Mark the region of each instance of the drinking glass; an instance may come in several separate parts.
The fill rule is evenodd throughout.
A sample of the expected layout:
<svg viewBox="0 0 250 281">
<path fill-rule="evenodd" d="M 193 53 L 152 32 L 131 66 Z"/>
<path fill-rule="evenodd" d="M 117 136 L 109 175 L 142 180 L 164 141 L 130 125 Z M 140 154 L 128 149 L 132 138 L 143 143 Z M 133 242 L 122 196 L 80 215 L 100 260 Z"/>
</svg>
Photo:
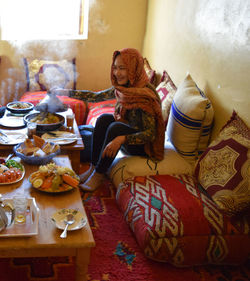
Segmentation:
<svg viewBox="0 0 250 281">
<path fill-rule="evenodd" d="M 68 114 L 66 117 L 67 128 L 70 130 L 74 129 L 73 128 L 74 117 L 75 117 L 74 113 L 70 113 L 72 114 Z"/>
<path fill-rule="evenodd" d="M 26 221 L 27 203 L 28 201 L 26 197 L 24 196 L 18 195 L 13 197 L 13 203 L 15 211 L 15 223 L 18 224 L 24 224 Z"/>
<path fill-rule="evenodd" d="M 28 138 L 32 138 L 36 133 L 37 124 L 35 123 L 30 122 L 28 123 L 27 124 L 27 130 Z"/>
</svg>

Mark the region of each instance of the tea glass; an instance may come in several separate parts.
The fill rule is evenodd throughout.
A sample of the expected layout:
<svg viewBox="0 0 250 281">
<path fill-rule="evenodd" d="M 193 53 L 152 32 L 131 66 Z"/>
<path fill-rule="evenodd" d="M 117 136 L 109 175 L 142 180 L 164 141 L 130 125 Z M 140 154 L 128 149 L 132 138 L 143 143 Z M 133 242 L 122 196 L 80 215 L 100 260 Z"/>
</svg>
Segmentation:
<svg viewBox="0 0 250 281">
<path fill-rule="evenodd" d="M 28 138 L 32 138 L 36 133 L 37 124 L 35 123 L 30 122 L 28 123 L 27 124 L 27 130 Z"/>
<path fill-rule="evenodd" d="M 26 222 L 27 204 L 28 201 L 26 197 L 24 196 L 18 195 L 13 197 L 13 204 L 15 211 L 15 223 L 18 224 L 24 224 Z"/>
<path fill-rule="evenodd" d="M 72 114 L 68 114 L 66 117 L 66 121 L 67 127 L 70 131 L 71 130 L 73 129 L 73 124 L 75 116 L 74 113 L 70 113 Z"/>
</svg>

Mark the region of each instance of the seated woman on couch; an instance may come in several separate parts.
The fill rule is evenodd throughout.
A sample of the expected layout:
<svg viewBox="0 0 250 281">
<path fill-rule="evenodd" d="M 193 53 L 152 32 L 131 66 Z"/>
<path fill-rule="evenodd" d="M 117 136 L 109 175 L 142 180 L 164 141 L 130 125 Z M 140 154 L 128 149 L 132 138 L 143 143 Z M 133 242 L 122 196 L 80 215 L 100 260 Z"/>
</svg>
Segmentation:
<svg viewBox="0 0 250 281">
<path fill-rule="evenodd" d="M 108 170 L 116 156 L 120 148 L 126 153 L 130 155 L 136 155 L 147 156 L 159 160 L 163 160 L 165 130 L 161 107 L 161 101 L 154 87 L 151 85 L 144 69 L 143 56 L 135 49 L 127 48 L 119 51 L 114 51 L 111 69 L 111 81 L 115 89 L 114 93 L 117 101 L 114 115 L 110 114 L 103 114 L 97 119 L 93 134 L 92 153 L 92 158 L 91 165 L 88 171 L 80 175 L 81 181 L 80 187 L 86 191 L 93 191 L 98 188 L 105 178 L 105 174 Z M 80 97 L 81 91 L 75 91 L 76 97 Z M 73 96 L 73 91 L 69 96 Z M 82 99 L 86 99 L 85 95 Z"/>
</svg>

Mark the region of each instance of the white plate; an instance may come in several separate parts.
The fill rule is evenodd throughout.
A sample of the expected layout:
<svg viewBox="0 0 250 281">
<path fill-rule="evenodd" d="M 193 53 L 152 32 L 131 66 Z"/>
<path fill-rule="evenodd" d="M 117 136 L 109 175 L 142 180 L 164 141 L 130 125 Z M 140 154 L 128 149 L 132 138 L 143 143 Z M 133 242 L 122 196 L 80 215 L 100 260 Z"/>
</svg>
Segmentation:
<svg viewBox="0 0 250 281">
<path fill-rule="evenodd" d="M 82 213 L 77 210 L 73 209 L 60 209 L 52 215 L 51 220 L 55 223 L 56 227 L 63 230 L 65 227 L 66 226 L 64 220 L 68 214 L 73 214 L 74 216 L 75 222 L 71 225 L 68 226 L 68 230 L 77 230 L 82 228 L 86 225 L 87 221 L 86 217 L 84 217 Z"/>
<path fill-rule="evenodd" d="M 27 135 L 13 130 L 14 131 L 7 131 L 9 132 L 4 131 L 5 134 L 8 135 L 8 142 L 4 142 L 1 138 L 1 133 L 0 136 L 0 144 L 3 145 L 14 145 L 24 142 L 27 137 Z"/>
<path fill-rule="evenodd" d="M 1 119 L 0 120 L 0 125 L 4 126 L 5 127 L 21 127 L 25 126 L 24 120 L 23 117 L 11 115 L 12 114 L 7 114 Z"/>
<path fill-rule="evenodd" d="M 55 143 L 60 145 L 64 145 L 73 143 L 77 140 L 77 136 L 75 134 L 65 131 L 51 131 L 50 133 L 54 134 L 52 135 L 48 133 L 43 134 L 42 137 L 44 140 Z M 57 141 L 57 138 L 61 138 L 59 139 Z M 63 138 L 65 139 L 60 139 Z"/>
<path fill-rule="evenodd" d="M 22 171 L 22 176 L 20 178 L 13 182 L 10 182 L 0 183 L 0 187 L 2 185 L 8 185 L 16 183 L 22 180 L 25 174 L 25 169 L 23 165 L 21 164 L 23 168 L 24 169 L 20 171 Z"/>
</svg>

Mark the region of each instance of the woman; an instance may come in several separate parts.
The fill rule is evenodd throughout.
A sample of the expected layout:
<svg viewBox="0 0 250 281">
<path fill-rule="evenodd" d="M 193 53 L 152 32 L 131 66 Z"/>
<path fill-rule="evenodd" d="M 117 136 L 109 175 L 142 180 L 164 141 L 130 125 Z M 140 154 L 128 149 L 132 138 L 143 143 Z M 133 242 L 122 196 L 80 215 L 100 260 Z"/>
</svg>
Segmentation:
<svg viewBox="0 0 250 281">
<path fill-rule="evenodd" d="M 118 51 L 114 51 L 111 69 L 111 81 L 115 89 L 114 93 L 117 101 L 114 115 L 110 114 L 103 114 L 97 120 L 94 130 L 92 148 L 92 162 L 88 171 L 80 176 L 81 182 L 80 187 L 86 191 L 93 191 L 98 188 L 105 178 L 105 174 L 110 167 L 120 148 L 130 155 L 139 155 L 153 158 L 157 160 L 162 160 L 164 152 L 164 133 L 165 129 L 162 115 L 160 98 L 152 85 L 150 84 L 144 68 L 143 58 L 136 49 L 128 48 Z"/>
</svg>

